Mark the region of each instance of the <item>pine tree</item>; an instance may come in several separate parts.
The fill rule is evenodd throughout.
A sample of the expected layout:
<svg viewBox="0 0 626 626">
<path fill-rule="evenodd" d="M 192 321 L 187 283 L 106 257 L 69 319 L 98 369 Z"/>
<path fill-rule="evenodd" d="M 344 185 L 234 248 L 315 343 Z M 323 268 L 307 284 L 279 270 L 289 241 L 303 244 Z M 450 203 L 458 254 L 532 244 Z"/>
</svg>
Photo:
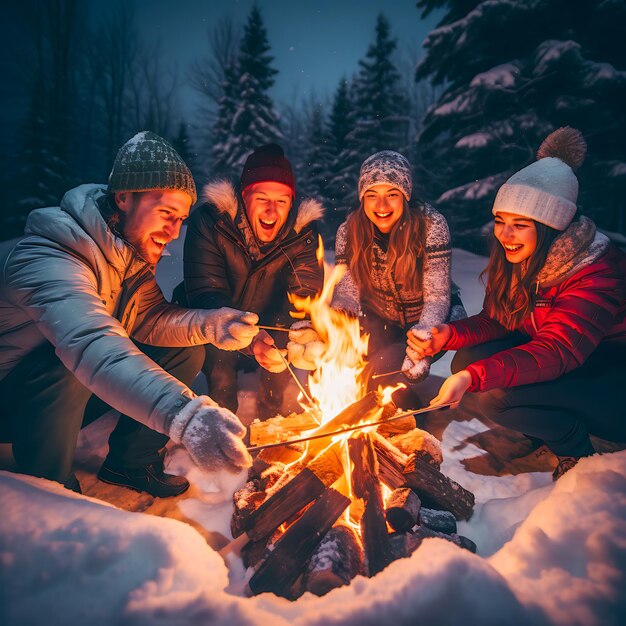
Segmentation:
<svg viewBox="0 0 626 626">
<path fill-rule="evenodd" d="M 187 124 L 182 120 L 179 125 L 178 132 L 176 138 L 172 141 L 172 145 L 177 152 L 186 164 L 191 168 L 193 167 L 195 159 L 193 153 L 191 144 L 187 128 Z"/>
<path fill-rule="evenodd" d="M 222 82 L 222 95 L 219 100 L 216 121 L 213 127 L 212 138 L 212 146 L 211 173 L 213 177 L 223 177 L 236 176 L 237 172 L 233 171 L 232 162 L 231 127 L 238 103 L 239 74 L 237 61 L 234 57 L 224 71 L 224 78 Z"/>
<path fill-rule="evenodd" d="M 489 208 L 500 185 L 514 172 L 533 161 L 537 147 L 550 131 L 566 124 L 580 129 L 588 141 L 588 159 L 578 173 L 580 184 L 579 206 L 600 225 L 613 230 L 625 229 L 623 200 L 626 190 L 626 160 L 623 148 L 626 142 L 626 119 L 623 114 L 626 91 L 626 49 L 622 44 L 626 23 L 626 5 L 622 2 L 580 1 L 570 7 L 562 0 L 516 1 L 419 0 L 418 5 L 425 13 L 444 4 L 448 11 L 437 28 L 425 40 L 426 55 L 418 67 L 417 78 L 431 76 L 437 83 L 446 83 L 446 90 L 427 116 L 418 142 L 427 171 L 422 178 L 430 182 L 430 194 L 447 214 L 458 245 L 468 245 L 489 218 Z"/>
<path fill-rule="evenodd" d="M 359 61 L 360 70 L 355 82 L 356 98 L 356 109 L 355 124 L 349 138 L 352 143 L 360 161 L 377 151 L 389 149 L 405 152 L 408 144 L 408 101 L 401 88 L 400 76 L 391 57 L 397 45 L 396 40 L 390 37 L 390 25 L 382 14 L 377 17 L 375 41 L 369 47 L 364 60 Z"/>
<path fill-rule="evenodd" d="M 349 138 L 350 132 L 354 124 L 355 110 L 351 89 L 351 84 L 346 78 L 342 78 L 335 93 L 329 117 L 328 129 L 330 158 L 330 170 L 327 221 L 341 223 L 346 211 L 356 203 L 358 174 L 360 166 L 359 156 L 353 148 Z"/>
<path fill-rule="evenodd" d="M 245 27 L 238 60 L 238 82 L 237 89 L 239 96 L 238 105 L 233 115 L 226 141 L 229 150 L 225 156 L 225 165 L 230 172 L 239 173 L 249 153 L 258 146 L 267 143 L 280 141 L 282 137 L 273 103 L 267 92 L 274 83 L 274 76 L 278 73 L 271 65 L 273 58 L 269 53 L 270 48 L 259 8 L 255 5 L 252 9 Z"/>
</svg>

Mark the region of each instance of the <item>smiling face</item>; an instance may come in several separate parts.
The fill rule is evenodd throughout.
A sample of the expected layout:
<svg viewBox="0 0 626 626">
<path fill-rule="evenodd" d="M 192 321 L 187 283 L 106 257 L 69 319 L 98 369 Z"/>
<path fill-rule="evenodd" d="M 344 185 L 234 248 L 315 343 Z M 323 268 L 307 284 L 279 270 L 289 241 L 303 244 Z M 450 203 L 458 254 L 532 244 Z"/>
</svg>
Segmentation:
<svg viewBox="0 0 626 626">
<path fill-rule="evenodd" d="M 122 231 L 124 238 L 135 247 L 144 260 L 152 264 L 157 263 L 161 256 L 166 245 L 173 240 L 178 238 L 183 220 L 188 217 L 192 201 L 191 197 L 185 192 L 177 190 L 155 190 L 143 192 L 115 192 L 115 201 L 118 207 L 125 215 Z"/>
<path fill-rule="evenodd" d="M 537 230 L 534 220 L 516 214 L 505 212 L 498 212 L 495 217 L 494 235 L 504 249 L 507 261 L 514 263 L 520 263 L 526 260 L 535 252 L 537 245 Z"/>
<path fill-rule="evenodd" d="M 242 195 L 248 219 L 257 240 L 262 243 L 268 243 L 274 240 L 287 220 L 293 199 L 291 188 L 287 184 L 271 181 L 264 181 L 249 185 L 243 190 Z"/>
<path fill-rule="evenodd" d="M 363 203 L 365 214 L 370 220 L 381 232 L 386 234 L 390 232 L 393 227 L 401 217 L 404 209 L 404 197 L 402 193 L 398 188 L 388 184 L 379 184 L 368 188 L 363 197 Z"/>
</svg>

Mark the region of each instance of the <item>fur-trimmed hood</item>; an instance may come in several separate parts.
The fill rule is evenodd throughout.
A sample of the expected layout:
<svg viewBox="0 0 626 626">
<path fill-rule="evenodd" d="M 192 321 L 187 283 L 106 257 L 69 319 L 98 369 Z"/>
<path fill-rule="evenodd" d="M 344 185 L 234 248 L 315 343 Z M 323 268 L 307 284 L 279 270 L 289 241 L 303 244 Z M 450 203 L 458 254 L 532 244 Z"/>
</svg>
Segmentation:
<svg viewBox="0 0 626 626">
<path fill-rule="evenodd" d="M 237 213 L 242 204 L 235 189 L 230 181 L 222 179 L 211 182 L 204 187 L 202 195 L 203 199 L 211 204 L 216 208 L 218 212 L 228 214 L 234 222 L 237 216 Z M 307 198 L 303 200 L 298 206 L 296 210 L 297 212 L 293 224 L 293 228 L 296 233 L 300 233 L 304 227 L 313 221 L 320 219 L 324 216 L 325 210 L 321 203 L 314 199 Z"/>
</svg>

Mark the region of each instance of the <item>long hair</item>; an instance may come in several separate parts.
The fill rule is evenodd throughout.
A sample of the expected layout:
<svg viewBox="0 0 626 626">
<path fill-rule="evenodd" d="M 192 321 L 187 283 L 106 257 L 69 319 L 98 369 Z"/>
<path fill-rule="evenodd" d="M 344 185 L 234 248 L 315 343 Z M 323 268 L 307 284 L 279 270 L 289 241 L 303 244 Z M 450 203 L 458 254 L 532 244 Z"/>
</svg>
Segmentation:
<svg viewBox="0 0 626 626">
<path fill-rule="evenodd" d="M 504 248 L 493 235 L 488 265 L 481 274 L 481 280 L 486 284 L 485 307 L 487 314 L 509 330 L 514 330 L 520 327 L 522 323 L 531 313 L 535 303 L 537 287 L 536 279 L 539 272 L 545 264 L 550 247 L 560 232 L 541 223 L 535 222 L 537 237 L 536 248 L 530 257 L 522 263 L 510 263 L 506 258 Z"/>
<path fill-rule="evenodd" d="M 421 281 L 421 269 L 423 254 L 424 219 L 421 206 L 411 208 L 404 199 L 402 216 L 393 227 L 390 233 L 385 272 L 400 286 L 406 289 L 415 290 L 419 288 Z M 361 203 L 358 209 L 351 214 L 347 220 L 346 247 L 349 257 L 349 269 L 358 287 L 368 290 L 372 287 L 372 249 L 375 231 L 375 227 L 367 216 Z"/>
</svg>

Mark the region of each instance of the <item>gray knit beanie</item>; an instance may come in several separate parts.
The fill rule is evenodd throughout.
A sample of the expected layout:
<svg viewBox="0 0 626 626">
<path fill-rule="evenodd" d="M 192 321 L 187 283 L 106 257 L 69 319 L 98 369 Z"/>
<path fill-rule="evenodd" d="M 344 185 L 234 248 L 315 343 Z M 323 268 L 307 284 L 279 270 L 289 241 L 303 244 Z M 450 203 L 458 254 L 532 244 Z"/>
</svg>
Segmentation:
<svg viewBox="0 0 626 626">
<path fill-rule="evenodd" d="M 373 154 L 364 161 L 361 167 L 358 185 L 359 201 L 361 201 L 367 189 L 379 184 L 388 184 L 400 189 L 408 202 L 410 199 L 412 191 L 412 177 L 410 164 L 406 158 L 398 152 L 387 150 Z"/>
<path fill-rule="evenodd" d="M 568 127 L 562 127 L 550 134 L 542 143 L 537 153 L 538 160 L 511 176 L 499 190 L 493 205 L 492 213 L 506 212 L 523 216 L 544 224 L 559 231 L 565 230 L 571 222 L 577 210 L 578 182 L 574 172 L 583 163 L 586 153 L 586 143 L 579 130 Z"/>
<path fill-rule="evenodd" d="M 193 177 L 188 167 L 170 144 L 158 135 L 149 131 L 143 131 L 138 133 L 124 144 L 118 151 L 108 182 L 108 191 L 112 193 L 126 191 L 146 191 L 159 189 L 178 190 L 185 192 L 192 198 L 192 203 L 196 202 L 197 194 Z"/>
</svg>

